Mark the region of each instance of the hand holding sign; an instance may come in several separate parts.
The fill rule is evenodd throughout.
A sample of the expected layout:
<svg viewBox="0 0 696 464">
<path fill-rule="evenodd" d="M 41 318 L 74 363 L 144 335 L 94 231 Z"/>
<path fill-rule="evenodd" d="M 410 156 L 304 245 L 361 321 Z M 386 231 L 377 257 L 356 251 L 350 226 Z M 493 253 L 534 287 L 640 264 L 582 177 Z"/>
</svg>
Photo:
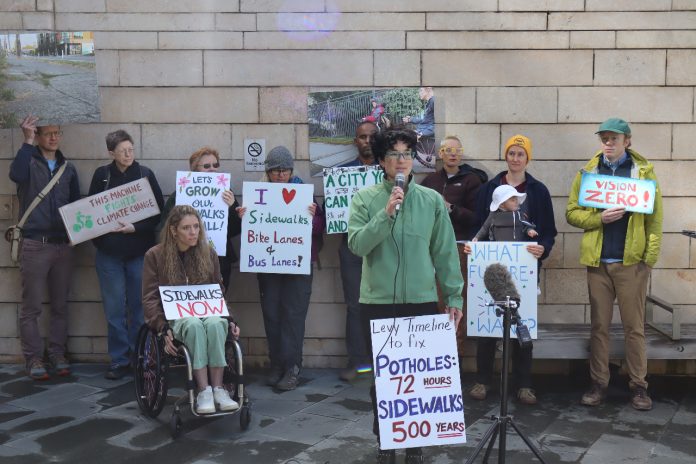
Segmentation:
<svg viewBox="0 0 696 464">
<path fill-rule="evenodd" d="M 603 224 L 608 224 L 616 221 L 621 219 L 624 215 L 626 210 L 624 207 L 615 207 L 604 210 L 601 214 L 601 220 Z"/>
</svg>

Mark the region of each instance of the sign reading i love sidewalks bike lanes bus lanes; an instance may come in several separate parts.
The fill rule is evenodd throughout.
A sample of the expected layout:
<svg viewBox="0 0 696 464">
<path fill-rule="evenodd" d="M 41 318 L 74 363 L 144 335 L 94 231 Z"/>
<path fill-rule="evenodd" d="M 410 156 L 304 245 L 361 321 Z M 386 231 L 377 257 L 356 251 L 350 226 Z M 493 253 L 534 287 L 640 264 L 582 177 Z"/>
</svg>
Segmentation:
<svg viewBox="0 0 696 464">
<path fill-rule="evenodd" d="M 133 223 L 131 224 L 161 213 L 147 178 L 140 179 L 82 199 L 61 207 L 59 211 L 72 245 L 75 245 L 114 231 L 119 225 L 119 221 Z"/>
<path fill-rule="evenodd" d="M 393 449 L 461 443 L 466 443 L 464 407 L 459 373 L 458 356 L 454 324 L 446 314 L 374 320 L 370 323 L 379 426 L 380 434 L 380 448 Z"/>
<path fill-rule="evenodd" d="M 311 274 L 311 264 L 312 217 L 308 208 L 313 202 L 313 185 L 263 182 L 243 182 L 243 203 L 247 210 L 242 219 L 242 228 L 240 254 L 240 272 L 292 274 Z"/>
<path fill-rule="evenodd" d="M 622 207 L 629 211 L 647 214 L 652 214 L 653 210 L 656 191 L 656 181 L 587 173 L 583 173 L 581 182 L 578 202 L 580 206 L 604 209 L 616 207 Z"/>
</svg>

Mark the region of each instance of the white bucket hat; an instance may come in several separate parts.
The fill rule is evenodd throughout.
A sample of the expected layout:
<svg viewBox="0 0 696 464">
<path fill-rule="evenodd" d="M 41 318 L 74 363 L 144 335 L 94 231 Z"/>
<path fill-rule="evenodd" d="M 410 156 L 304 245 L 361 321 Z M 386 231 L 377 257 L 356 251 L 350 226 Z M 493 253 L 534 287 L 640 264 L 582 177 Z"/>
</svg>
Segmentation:
<svg viewBox="0 0 696 464">
<path fill-rule="evenodd" d="M 525 201 L 526 197 L 526 193 L 519 193 L 515 188 L 511 186 L 506 184 L 497 187 L 494 191 L 492 195 L 492 201 L 490 205 L 490 210 L 491 212 L 499 210 L 500 205 L 512 197 L 515 196 L 519 198 L 519 204 L 521 204 Z"/>
</svg>

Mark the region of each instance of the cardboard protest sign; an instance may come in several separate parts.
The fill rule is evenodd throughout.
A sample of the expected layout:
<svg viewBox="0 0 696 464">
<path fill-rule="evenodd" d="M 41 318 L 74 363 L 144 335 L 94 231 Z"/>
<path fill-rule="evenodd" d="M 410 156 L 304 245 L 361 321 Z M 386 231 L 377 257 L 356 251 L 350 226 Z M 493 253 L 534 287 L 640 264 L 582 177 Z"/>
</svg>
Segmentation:
<svg viewBox="0 0 696 464">
<path fill-rule="evenodd" d="M 537 259 L 526 250 L 526 246 L 535 242 L 504 242 L 480 241 L 478 242 L 468 242 L 472 250 L 468 260 L 467 319 L 467 335 L 472 336 L 503 338 L 503 318 L 496 316 L 495 307 L 486 305 L 493 299 L 484 285 L 484 274 L 489 264 L 498 263 L 506 266 L 515 284 L 521 299 L 519 313 L 524 323 L 528 326 L 530 334 L 533 339 L 537 339 Z M 516 338 L 514 324 L 511 330 L 511 337 Z"/>
<path fill-rule="evenodd" d="M 583 173 L 581 181 L 579 196 L 579 205 L 581 206 L 605 209 L 616 207 L 622 207 L 629 211 L 652 214 L 655 200 L 656 184 L 653 180 L 645 180 L 614 176 L 587 173 Z"/>
<path fill-rule="evenodd" d="M 454 323 L 446 314 L 374 320 L 370 323 L 374 369 L 381 448 L 388 449 L 441 445 L 466 442 L 464 409 L 458 362 L 458 356 Z"/>
<path fill-rule="evenodd" d="M 173 286 L 159 286 L 160 295 L 166 319 L 172 320 L 190 317 L 229 316 L 228 309 L 225 300 L 224 294 L 219 284 L 209 284 L 205 285 Z"/>
<path fill-rule="evenodd" d="M 204 224 L 209 243 L 213 246 L 218 256 L 226 256 L 226 248 L 229 207 L 222 198 L 223 191 L 230 188 L 231 175 L 227 173 L 220 173 L 177 171 L 176 178 L 176 205 L 190 205 L 198 211 Z"/>
<path fill-rule="evenodd" d="M 350 205 L 353 195 L 362 188 L 381 182 L 383 177 L 383 172 L 380 166 L 374 165 L 366 166 L 323 168 L 323 180 L 325 201 L 326 223 L 326 229 L 328 234 L 347 232 Z"/>
<path fill-rule="evenodd" d="M 244 182 L 243 187 L 244 204 L 247 210 L 242 220 L 242 233 L 240 253 L 240 272 L 278 273 L 283 274 L 311 274 L 311 264 L 312 217 L 308 209 L 313 202 L 313 185 L 263 182 Z"/>
<path fill-rule="evenodd" d="M 73 245 L 113 232 L 119 225 L 119 221 L 133 223 L 159 214 L 160 210 L 147 177 L 137 180 L 82 199 L 64 206 L 59 209 L 64 224 Z"/>
</svg>

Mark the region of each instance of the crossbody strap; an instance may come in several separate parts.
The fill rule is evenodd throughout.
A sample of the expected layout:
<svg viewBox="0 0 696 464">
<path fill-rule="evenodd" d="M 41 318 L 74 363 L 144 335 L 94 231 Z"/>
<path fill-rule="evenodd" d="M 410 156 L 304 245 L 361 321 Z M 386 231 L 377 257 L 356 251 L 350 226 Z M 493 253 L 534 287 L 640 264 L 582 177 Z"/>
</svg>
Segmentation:
<svg viewBox="0 0 696 464">
<path fill-rule="evenodd" d="M 67 160 L 61 166 L 57 172 L 49 182 L 42 190 L 34 199 L 25 212 L 16 227 L 22 228 L 31 213 L 56 184 L 62 175 L 65 170 L 67 165 Z"/>
</svg>

